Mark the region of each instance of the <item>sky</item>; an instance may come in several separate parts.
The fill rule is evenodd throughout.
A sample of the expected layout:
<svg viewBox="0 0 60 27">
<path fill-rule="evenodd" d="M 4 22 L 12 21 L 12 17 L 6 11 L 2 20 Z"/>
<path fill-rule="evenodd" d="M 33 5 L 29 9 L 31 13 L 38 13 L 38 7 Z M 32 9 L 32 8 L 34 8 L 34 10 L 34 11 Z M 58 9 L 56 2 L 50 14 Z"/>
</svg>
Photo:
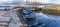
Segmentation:
<svg viewBox="0 0 60 27">
<path fill-rule="evenodd" d="M 48 3 L 60 4 L 60 0 L 29 0 L 27 1 L 33 2 L 37 2 Z"/>
<path fill-rule="evenodd" d="M 48 0 L 27 0 L 27 1 L 28 1 L 31 2 L 37 2 L 48 3 L 50 1 Z M 17 1 L 17 0 L 0 0 L 0 4 L 4 2 L 12 3 L 13 1 Z M 18 0 L 18 1 L 21 1 L 26 2 L 26 1 L 26 0 Z"/>
<path fill-rule="evenodd" d="M 28 0 L 27 1 L 31 2 L 36 2 L 45 3 L 49 3 L 60 4 L 60 0 Z M 27 2 L 25 1 L 27 0 L 4 0 L 0 0 L 0 4 L 5 3 L 10 3 L 19 1 L 23 2 Z"/>
<path fill-rule="evenodd" d="M 28 1 L 31 2 L 37 2 L 48 3 L 53 3 L 60 4 L 60 0 L 27 0 Z M 4 2 L 12 3 L 14 1 L 18 1 L 16 0 L 0 0 L 0 4 Z M 20 1 L 26 2 L 26 1 L 26 0 L 17 0 Z"/>
<path fill-rule="evenodd" d="M 9 4 L 12 3 L 13 4 L 17 2 L 18 3 L 24 4 L 23 3 L 27 1 L 25 0 L 0 0 L 0 6 L 6 6 L 9 2 Z M 60 0 L 26 0 L 30 2 L 36 2 L 45 3 L 49 4 L 47 3 L 59 4 L 60 4 Z"/>
<path fill-rule="evenodd" d="M 52 3 L 60 4 L 60 0 L 51 0 L 51 4 Z"/>
</svg>

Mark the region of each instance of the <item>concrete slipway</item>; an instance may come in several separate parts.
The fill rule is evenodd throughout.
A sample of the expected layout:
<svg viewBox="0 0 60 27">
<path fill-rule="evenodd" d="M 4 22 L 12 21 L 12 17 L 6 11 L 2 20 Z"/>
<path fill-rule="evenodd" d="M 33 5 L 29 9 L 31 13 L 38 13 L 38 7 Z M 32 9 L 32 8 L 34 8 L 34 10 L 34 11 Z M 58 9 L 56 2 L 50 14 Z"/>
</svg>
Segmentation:
<svg viewBox="0 0 60 27">
<path fill-rule="evenodd" d="M 0 16 L 6 17 L 10 17 L 11 19 L 10 23 L 9 23 L 8 27 L 19 27 L 23 24 L 20 22 L 20 20 L 16 12 L 18 11 L 15 10 L 11 10 L 7 11 L 1 11 Z"/>
</svg>

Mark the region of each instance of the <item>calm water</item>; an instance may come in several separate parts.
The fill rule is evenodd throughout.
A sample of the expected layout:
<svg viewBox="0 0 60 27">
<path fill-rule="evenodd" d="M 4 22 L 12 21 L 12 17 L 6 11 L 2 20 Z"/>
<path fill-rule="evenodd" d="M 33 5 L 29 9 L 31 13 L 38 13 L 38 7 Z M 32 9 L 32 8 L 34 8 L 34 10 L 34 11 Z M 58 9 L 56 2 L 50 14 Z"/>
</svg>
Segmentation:
<svg viewBox="0 0 60 27">
<path fill-rule="evenodd" d="M 46 24 L 46 26 L 44 27 L 60 27 L 60 16 L 55 16 L 44 14 L 41 13 L 43 12 L 39 13 L 36 13 L 36 19 Z"/>
</svg>

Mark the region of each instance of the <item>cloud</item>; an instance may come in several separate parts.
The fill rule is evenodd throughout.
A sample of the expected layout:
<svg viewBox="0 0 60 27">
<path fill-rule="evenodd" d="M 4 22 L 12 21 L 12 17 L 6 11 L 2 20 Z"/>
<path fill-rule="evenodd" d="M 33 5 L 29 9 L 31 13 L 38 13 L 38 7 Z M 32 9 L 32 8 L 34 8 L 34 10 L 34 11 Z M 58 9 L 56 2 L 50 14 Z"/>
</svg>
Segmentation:
<svg viewBox="0 0 60 27">
<path fill-rule="evenodd" d="M 4 2 L 12 2 L 12 0 L 0 0 L 0 4 Z"/>
<path fill-rule="evenodd" d="M 33 2 L 38 2 L 45 3 L 49 3 L 50 0 L 28 0 L 26 1 Z"/>
<path fill-rule="evenodd" d="M 0 3 L 2 3 L 2 0 L 0 0 Z"/>
<path fill-rule="evenodd" d="M 27 1 L 28 1 L 31 2 L 38 2 L 45 3 L 49 3 L 50 0 L 27 0 Z M 13 0 L 0 0 L 0 4 L 4 2 L 9 3 L 10 3 L 14 1 L 20 1 L 26 2 L 26 1 L 26 0 L 15 0 L 11 1 Z"/>
<path fill-rule="evenodd" d="M 11 0 L 3 0 L 3 2 L 9 2 L 13 0 Z"/>
<path fill-rule="evenodd" d="M 50 0 L 40 0 L 40 2 L 45 3 L 49 3 Z"/>
</svg>

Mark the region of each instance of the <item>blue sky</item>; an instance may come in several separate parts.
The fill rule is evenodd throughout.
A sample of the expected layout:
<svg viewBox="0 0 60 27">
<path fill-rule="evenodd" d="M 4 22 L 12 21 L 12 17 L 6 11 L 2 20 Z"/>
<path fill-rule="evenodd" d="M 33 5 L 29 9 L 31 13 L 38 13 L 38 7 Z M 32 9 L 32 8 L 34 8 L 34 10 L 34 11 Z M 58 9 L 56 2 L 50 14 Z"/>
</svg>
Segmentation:
<svg viewBox="0 0 60 27">
<path fill-rule="evenodd" d="M 51 3 L 60 4 L 60 0 L 50 0 Z"/>
<path fill-rule="evenodd" d="M 56 3 L 60 4 L 60 0 L 27 0 L 28 1 L 31 2 L 37 2 L 48 3 L 53 3 L 58 4 Z M 0 0 L 0 4 L 4 2 L 9 3 L 11 3 L 15 1 L 17 2 L 18 1 L 26 2 L 26 1 L 26 0 Z"/>
<path fill-rule="evenodd" d="M 26 3 L 26 0 L 5 0 L 0 0 L 0 5 L 2 5 L 10 3 L 15 4 L 13 3 L 19 3 L 23 4 L 25 1 Z M 28 1 L 31 2 L 38 2 L 45 3 L 49 3 L 60 4 L 60 0 L 27 0 Z M 18 1 L 19 1 L 20 2 L 18 2 Z"/>
</svg>

